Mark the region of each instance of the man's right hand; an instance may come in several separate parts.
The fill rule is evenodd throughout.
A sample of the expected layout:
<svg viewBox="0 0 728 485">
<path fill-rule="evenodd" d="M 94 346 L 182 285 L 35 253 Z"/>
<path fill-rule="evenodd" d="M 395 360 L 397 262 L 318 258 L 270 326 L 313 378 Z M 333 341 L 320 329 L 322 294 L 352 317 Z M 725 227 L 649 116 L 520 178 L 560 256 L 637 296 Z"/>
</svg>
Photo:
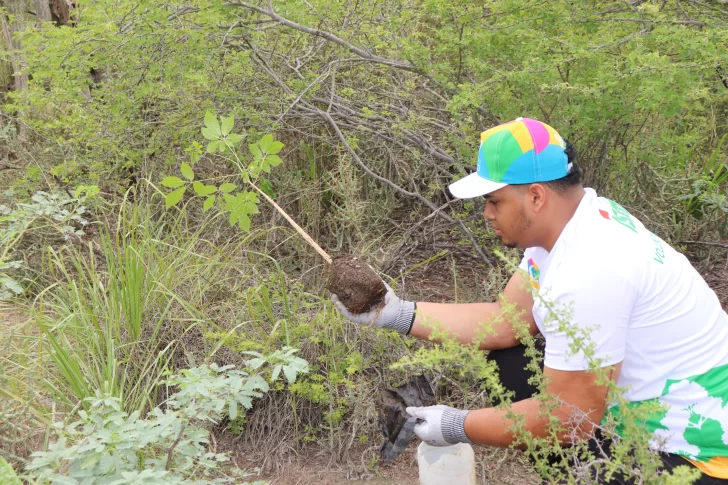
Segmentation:
<svg viewBox="0 0 728 485">
<path fill-rule="evenodd" d="M 389 286 L 385 283 L 387 291 L 381 304 L 367 313 L 354 314 L 349 311 L 339 299 L 336 294 L 331 294 L 331 299 L 338 311 L 349 320 L 355 323 L 365 325 L 372 326 L 376 328 L 387 328 L 396 330 L 401 333 L 406 334 L 410 331 L 414 319 L 416 303 L 400 299 Z"/>
</svg>

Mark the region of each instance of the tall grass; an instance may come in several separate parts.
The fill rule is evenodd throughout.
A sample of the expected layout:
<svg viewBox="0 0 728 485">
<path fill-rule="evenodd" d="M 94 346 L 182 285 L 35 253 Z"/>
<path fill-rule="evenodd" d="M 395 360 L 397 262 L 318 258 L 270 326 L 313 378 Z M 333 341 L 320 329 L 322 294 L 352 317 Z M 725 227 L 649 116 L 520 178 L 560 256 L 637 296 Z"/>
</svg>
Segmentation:
<svg viewBox="0 0 728 485">
<path fill-rule="evenodd" d="M 184 340 L 216 327 L 199 310 L 206 287 L 216 280 L 222 268 L 208 257 L 195 252 L 199 242 L 196 234 L 185 234 L 174 226 L 153 221 L 151 213 L 133 205 L 128 214 L 122 212 L 116 233 L 102 232 L 99 247 L 48 249 L 49 270 L 58 282 L 39 295 L 36 320 L 43 333 L 46 350 L 57 372 L 47 372 L 46 384 L 57 400 L 73 406 L 100 391 L 120 398 L 128 412 L 148 410 L 159 402 L 161 389 L 159 385 L 167 370 L 178 367 L 175 360 L 185 355 L 178 349 Z"/>
</svg>

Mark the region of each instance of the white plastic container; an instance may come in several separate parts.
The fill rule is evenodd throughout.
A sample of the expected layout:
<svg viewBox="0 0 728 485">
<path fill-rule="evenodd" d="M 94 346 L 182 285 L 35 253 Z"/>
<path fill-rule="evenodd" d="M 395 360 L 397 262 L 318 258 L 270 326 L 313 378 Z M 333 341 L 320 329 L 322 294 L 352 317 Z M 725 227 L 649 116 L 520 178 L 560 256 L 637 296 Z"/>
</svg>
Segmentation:
<svg viewBox="0 0 728 485">
<path fill-rule="evenodd" d="M 464 443 L 443 447 L 434 447 L 421 442 L 417 451 L 420 485 L 476 485 L 476 479 L 474 453 L 471 445 Z"/>
</svg>

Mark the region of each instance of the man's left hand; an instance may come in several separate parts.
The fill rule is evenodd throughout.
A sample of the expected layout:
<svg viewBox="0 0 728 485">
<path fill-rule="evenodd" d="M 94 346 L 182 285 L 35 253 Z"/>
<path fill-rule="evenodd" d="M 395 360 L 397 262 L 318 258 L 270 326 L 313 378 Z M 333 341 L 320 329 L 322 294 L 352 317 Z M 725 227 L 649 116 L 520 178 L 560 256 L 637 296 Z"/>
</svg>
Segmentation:
<svg viewBox="0 0 728 485">
<path fill-rule="evenodd" d="M 468 410 L 460 410 L 444 405 L 436 405 L 427 407 L 407 407 L 406 411 L 409 415 L 417 418 L 422 421 L 417 424 L 414 428 L 415 434 L 423 441 L 432 446 L 448 446 L 463 442 L 472 444 L 473 442 L 469 439 L 465 433 L 464 426 L 465 419 L 470 411 Z"/>
</svg>

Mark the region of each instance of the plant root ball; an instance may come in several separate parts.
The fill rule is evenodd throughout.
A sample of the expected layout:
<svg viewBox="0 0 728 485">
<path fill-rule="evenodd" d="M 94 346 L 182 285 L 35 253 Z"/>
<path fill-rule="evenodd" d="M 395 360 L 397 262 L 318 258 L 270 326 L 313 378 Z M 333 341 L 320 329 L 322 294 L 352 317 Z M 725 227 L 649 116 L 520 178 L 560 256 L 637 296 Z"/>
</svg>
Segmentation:
<svg viewBox="0 0 728 485">
<path fill-rule="evenodd" d="M 348 255 L 339 255 L 334 257 L 329 269 L 326 287 L 330 292 L 335 294 L 348 310 L 354 314 L 366 313 L 378 307 L 381 303 L 386 293 L 386 288 L 383 282 L 377 274 L 363 261 L 354 256 Z"/>
</svg>

